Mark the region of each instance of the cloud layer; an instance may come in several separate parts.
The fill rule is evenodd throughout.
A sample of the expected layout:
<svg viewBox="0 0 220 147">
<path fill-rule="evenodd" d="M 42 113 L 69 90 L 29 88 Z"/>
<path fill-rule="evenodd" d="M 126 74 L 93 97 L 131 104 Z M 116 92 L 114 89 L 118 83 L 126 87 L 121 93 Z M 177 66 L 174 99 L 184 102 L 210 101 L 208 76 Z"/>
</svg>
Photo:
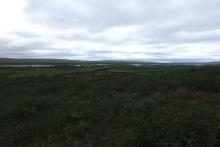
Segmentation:
<svg viewBox="0 0 220 147">
<path fill-rule="evenodd" d="M 207 1 L 203 0 L 192 0 L 188 1 L 172 0 L 113 0 L 109 1 L 95 0 L 17 0 L 6 3 L 2 0 L 0 0 L 0 4 L 8 8 L 4 10 L 0 10 L 0 27 L 5 29 L 0 29 L 0 57 L 17 57 L 21 58 L 25 57 L 44 58 L 62 58 L 80 60 L 129 60 L 150 61 L 173 62 L 178 62 L 199 61 L 203 62 L 220 61 L 220 0 L 214 0 Z"/>
</svg>

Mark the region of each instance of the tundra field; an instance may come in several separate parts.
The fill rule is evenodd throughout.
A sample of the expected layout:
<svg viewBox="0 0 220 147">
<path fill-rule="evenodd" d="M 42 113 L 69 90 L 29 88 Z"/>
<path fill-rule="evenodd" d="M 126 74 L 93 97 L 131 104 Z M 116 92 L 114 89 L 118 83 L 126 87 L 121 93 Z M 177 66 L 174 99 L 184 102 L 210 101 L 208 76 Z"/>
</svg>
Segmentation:
<svg viewBox="0 0 220 147">
<path fill-rule="evenodd" d="M 65 64 L 46 66 L 18 66 L 14 64 L 0 66 L 0 146 L 5 147 L 113 147 L 220 147 L 220 65 L 179 65 L 159 64 L 155 65 L 125 64 L 81 64 L 69 65 Z"/>
</svg>

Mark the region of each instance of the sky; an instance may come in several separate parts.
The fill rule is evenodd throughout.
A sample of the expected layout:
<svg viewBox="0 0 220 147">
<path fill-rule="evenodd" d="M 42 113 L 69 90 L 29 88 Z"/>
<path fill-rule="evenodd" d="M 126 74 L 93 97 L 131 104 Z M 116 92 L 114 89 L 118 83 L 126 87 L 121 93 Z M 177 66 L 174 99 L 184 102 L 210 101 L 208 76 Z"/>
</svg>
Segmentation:
<svg viewBox="0 0 220 147">
<path fill-rule="evenodd" d="M 80 60 L 123 60 L 153 62 L 211 62 L 220 61 L 220 0 L 124 0 L 0 0 L 0 58 L 50 58 Z"/>
</svg>

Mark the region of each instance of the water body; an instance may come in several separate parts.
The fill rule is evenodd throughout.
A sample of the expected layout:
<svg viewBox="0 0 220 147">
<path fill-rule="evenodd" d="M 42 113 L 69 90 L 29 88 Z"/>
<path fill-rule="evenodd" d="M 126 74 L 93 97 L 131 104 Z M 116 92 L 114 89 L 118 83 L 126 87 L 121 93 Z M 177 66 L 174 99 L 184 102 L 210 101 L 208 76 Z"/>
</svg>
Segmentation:
<svg viewBox="0 0 220 147">
<path fill-rule="evenodd" d="M 78 67 L 83 66 L 87 67 L 92 66 L 106 66 L 111 64 L 75 64 L 73 65 L 68 65 L 70 66 L 74 66 Z"/>
<path fill-rule="evenodd" d="M 11 67 L 22 68 L 29 67 L 33 68 L 46 67 L 52 67 L 55 65 L 42 65 L 38 64 L 35 64 L 31 65 L 0 65 L 0 67 Z"/>
<path fill-rule="evenodd" d="M 143 65 L 141 64 L 131 64 L 130 65 L 138 67 Z"/>
</svg>

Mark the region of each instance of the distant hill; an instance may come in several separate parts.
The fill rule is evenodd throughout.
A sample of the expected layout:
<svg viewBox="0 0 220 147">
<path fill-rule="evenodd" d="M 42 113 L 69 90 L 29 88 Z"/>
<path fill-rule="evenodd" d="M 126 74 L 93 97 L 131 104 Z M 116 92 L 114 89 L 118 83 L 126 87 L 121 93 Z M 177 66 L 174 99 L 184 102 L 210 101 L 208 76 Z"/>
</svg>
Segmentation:
<svg viewBox="0 0 220 147">
<path fill-rule="evenodd" d="M 59 59 L 23 59 L 7 58 L 0 58 L 0 64 L 65 64 L 72 63 L 75 62 L 71 60 Z"/>
<path fill-rule="evenodd" d="M 0 58 L 0 64 L 131 64 L 140 63 L 144 64 L 146 62 L 130 61 L 116 61 L 112 60 L 114 61 L 109 60 L 103 61 L 81 61 L 75 60 L 59 59 L 38 59 L 32 58 L 34 59 L 28 58 L 23 59 L 13 58 Z M 149 62 L 147 63 L 151 64 L 154 62 Z"/>
<path fill-rule="evenodd" d="M 1 65 L 10 64 L 135 64 L 152 65 L 199 65 L 220 65 L 220 62 L 209 62 L 205 63 L 201 62 L 195 62 L 171 63 L 166 63 L 150 62 L 132 61 L 120 61 L 114 60 L 96 61 L 80 61 L 76 60 L 58 59 L 45 59 L 27 58 L 23 59 L 13 58 L 0 58 L 0 63 Z"/>
</svg>

